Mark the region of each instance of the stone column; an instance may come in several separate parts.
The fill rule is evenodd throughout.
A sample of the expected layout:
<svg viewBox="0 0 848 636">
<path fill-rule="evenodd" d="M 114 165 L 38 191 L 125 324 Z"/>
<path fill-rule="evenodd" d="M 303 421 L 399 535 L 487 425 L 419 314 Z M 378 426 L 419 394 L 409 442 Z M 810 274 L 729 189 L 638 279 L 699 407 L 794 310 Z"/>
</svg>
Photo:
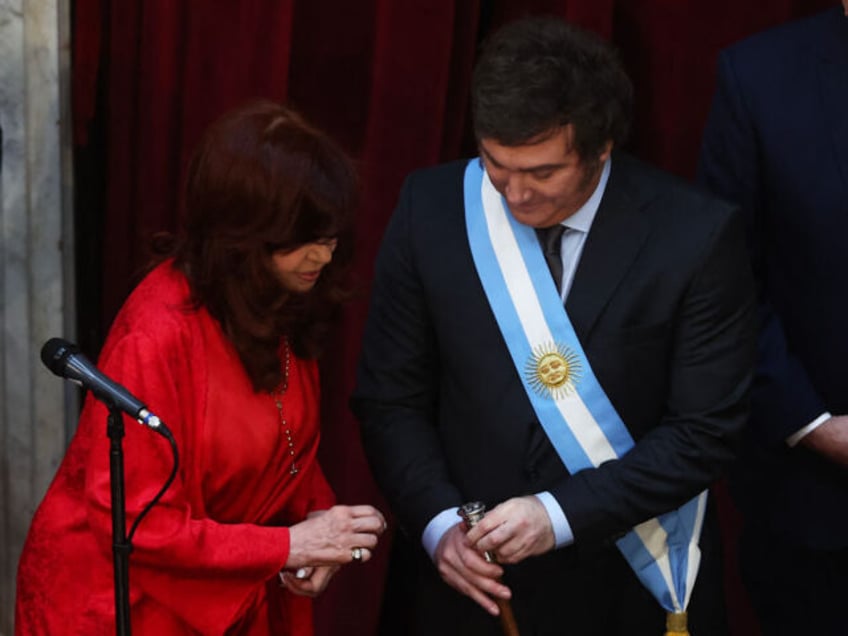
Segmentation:
<svg viewBox="0 0 848 636">
<path fill-rule="evenodd" d="M 2 153 L 0 157 L 0 636 L 12 636 L 16 564 L 32 515 L 61 460 L 76 413 L 76 390 L 46 370 L 40 361 L 40 347 L 51 336 L 74 338 L 73 234 L 72 229 L 69 97 L 69 0 L 0 0 L 0 127 L 2 131 Z"/>
</svg>

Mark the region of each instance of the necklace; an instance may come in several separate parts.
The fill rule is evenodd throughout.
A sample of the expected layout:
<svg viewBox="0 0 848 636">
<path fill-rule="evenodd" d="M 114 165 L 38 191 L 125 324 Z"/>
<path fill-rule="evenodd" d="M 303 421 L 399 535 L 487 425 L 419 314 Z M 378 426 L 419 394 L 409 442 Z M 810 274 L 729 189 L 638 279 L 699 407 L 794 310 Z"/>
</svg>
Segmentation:
<svg viewBox="0 0 848 636">
<path fill-rule="evenodd" d="M 282 401 L 283 395 L 287 390 L 289 381 L 290 359 L 290 354 L 288 341 L 284 340 L 284 376 L 280 386 L 271 393 L 278 411 L 281 426 L 286 438 L 287 450 L 291 458 L 290 474 L 294 475 L 298 473 L 300 469 L 296 466 L 294 443 L 290 425 L 287 422 L 284 414 Z"/>
</svg>

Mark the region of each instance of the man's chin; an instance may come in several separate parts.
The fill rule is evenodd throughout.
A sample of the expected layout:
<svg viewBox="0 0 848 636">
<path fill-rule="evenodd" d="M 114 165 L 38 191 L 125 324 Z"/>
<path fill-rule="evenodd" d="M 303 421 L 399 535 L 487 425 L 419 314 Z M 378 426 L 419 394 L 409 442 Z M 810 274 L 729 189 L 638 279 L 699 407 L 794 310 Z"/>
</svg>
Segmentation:
<svg viewBox="0 0 848 636">
<path fill-rule="evenodd" d="M 525 211 L 519 210 L 515 211 L 511 210 L 510 211 L 515 220 L 524 225 L 536 228 L 545 228 L 556 224 L 556 221 L 552 220 L 549 215 L 539 213 L 537 210 L 529 210 Z"/>
</svg>

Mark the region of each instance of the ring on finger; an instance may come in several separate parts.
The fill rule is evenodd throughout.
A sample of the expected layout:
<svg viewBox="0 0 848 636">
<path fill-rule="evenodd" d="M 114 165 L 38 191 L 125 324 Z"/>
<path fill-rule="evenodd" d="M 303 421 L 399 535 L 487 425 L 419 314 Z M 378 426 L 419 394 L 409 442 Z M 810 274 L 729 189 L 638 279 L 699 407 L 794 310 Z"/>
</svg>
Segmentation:
<svg viewBox="0 0 848 636">
<path fill-rule="evenodd" d="M 357 562 L 361 562 L 363 557 L 363 549 L 359 547 L 355 547 L 351 549 L 351 557 L 353 561 Z"/>
</svg>

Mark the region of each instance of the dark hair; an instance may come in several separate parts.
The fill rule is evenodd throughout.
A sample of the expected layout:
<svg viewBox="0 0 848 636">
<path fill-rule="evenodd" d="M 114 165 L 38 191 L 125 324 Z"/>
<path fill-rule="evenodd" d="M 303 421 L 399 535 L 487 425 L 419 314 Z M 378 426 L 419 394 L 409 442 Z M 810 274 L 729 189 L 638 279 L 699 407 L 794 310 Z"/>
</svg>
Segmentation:
<svg viewBox="0 0 848 636">
<path fill-rule="evenodd" d="M 576 149 L 582 159 L 595 159 L 609 140 L 619 146 L 627 136 L 632 102 L 632 85 L 612 47 L 599 37 L 555 18 L 531 17 L 509 23 L 498 31 L 485 43 L 473 74 L 472 87 L 472 105 L 475 133 L 478 139 L 491 138 L 504 145 L 519 145 L 561 126 L 573 123 Z"/>
<path fill-rule="evenodd" d="M 348 297 L 348 268 L 352 257 L 352 219 L 358 182 L 350 158 L 325 134 L 310 125 L 292 109 L 272 102 L 259 100 L 222 117 L 207 130 L 189 165 L 184 192 L 184 229 L 173 250 L 176 265 L 188 278 L 193 306 L 206 308 L 219 322 L 236 349 L 256 390 L 276 388 L 282 377 L 279 355 L 280 338 L 286 336 L 296 355 L 312 359 L 318 355 L 332 321 L 339 316 L 341 302 Z M 326 237 L 339 239 L 331 262 L 324 268 L 314 288 L 304 295 L 284 290 L 270 265 L 274 250 L 291 249 Z"/>
</svg>

